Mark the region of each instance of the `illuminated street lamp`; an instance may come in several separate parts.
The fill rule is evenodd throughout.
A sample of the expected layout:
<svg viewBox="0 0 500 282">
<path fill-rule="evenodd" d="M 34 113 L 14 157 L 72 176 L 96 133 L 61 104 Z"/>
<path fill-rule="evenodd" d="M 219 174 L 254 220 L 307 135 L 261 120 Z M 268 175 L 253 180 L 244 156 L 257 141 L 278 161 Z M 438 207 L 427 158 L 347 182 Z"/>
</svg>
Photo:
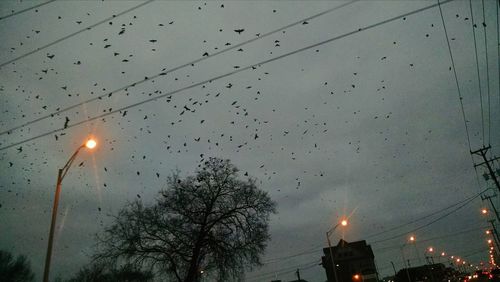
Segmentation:
<svg viewBox="0 0 500 282">
<path fill-rule="evenodd" d="M 428 264 L 434 263 L 434 259 L 432 255 L 433 251 L 434 253 L 434 249 L 431 245 L 430 247 L 428 247 L 424 253 L 425 258 Z"/>
<path fill-rule="evenodd" d="M 345 218 L 341 220 L 341 221 L 331 228 L 326 232 L 326 236 L 328 244 L 330 256 L 330 261 L 331 259 L 333 269 L 332 269 L 334 274 L 335 282 L 338 282 L 337 272 L 336 271 L 336 266 L 334 262 L 332 248 L 330 239 L 330 235 L 334 232 L 336 228 L 340 225 L 344 227 L 348 225 L 348 222 Z"/>
<path fill-rule="evenodd" d="M 62 182 L 70 167 L 73 162 L 82 148 L 86 148 L 90 150 L 96 148 L 97 142 L 93 139 L 88 139 L 85 143 L 78 147 L 71 157 L 66 163 L 62 169 L 59 169 L 58 174 L 53 206 L 52 211 L 51 223 L 48 240 L 48 244 L 45 263 L 43 282 L 49 282 L 49 277 L 51 258 L 52 252 L 53 238 L 56 221 L 58 205 Z"/>
<path fill-rule="evenodd" d="M 485 215 L 489 212 L 488 211 L 486 208 L 483 208 L 481 211 L 482 214 Z"/>
</svg>

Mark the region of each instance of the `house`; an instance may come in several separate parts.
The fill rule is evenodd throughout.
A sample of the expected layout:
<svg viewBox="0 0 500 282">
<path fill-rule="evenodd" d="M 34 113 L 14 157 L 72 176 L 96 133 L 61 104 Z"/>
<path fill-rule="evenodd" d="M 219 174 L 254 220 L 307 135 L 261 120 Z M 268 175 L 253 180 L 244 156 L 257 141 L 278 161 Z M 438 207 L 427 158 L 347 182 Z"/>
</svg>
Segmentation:
<svg viewBox="0 0 500 282">
<path fill-rule="evenodd" d="M 341 239 L 337 245 L 330 248 L 324 248 L 323 251 L 322 264 L 326 272 L 328 282 L 347 282 L 354 281 L 365 282 L 378 281 L 378 275 L 375 264 L 373 252 L 371 246 L 367 244 L 365 240 L 354 242 L 348 242 L 342 239 Z M 333 271 L 333 262 L 336 267 L 336 273 L 337 279 L 335 279 L 335 274 Z"/>
</svg>

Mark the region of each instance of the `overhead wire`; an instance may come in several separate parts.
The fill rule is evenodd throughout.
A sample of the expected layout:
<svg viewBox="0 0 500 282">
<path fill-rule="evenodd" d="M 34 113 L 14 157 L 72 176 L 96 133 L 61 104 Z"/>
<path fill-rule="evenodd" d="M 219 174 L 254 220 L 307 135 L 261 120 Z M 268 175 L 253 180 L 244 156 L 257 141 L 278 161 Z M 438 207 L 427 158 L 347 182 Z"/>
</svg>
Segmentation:
<svg viewBox="0 0 500 282">
<path fill-rule="evenodd" d="M 484 191 L 464 199 L 446 207 L 442 209 L 440 209 L 427 215 L 397 226 L 366 236 L 365 238 L 371 238 L 376 237 L 383 234 L 388 233 L 395 230 L 400 229 L 404 227 L 420 221 L 428 218 L 447 210 L 459 205 L 484 193 Z"/>
<path fill-rule="evenodd" d="M 433 4 L 393 17 L 346 33 L 294 50 L 283 54 L 248 66 L 239 68 L 239 69 L 198 82 L 169 92 L 146 99 L 99 115 L 71 124 L 66 127 L 56 129 L 4 146 L 0 148 L 0 151 L 3 150 L 50 135 L 57 133 L 61 131 L 111 115 L 140 105 L 166 97 L 169 97 L 177 93 L 211 82 L 218 80 L 249 69 L 276 61 L 281 59 L 327 43 L 333 42 L 358 33 L 364 31 L 369 30 L 374 28 L 417 13 L 436 7 L 439 4 Z M 450 2 L 455 0 L 444 0 L 442 4 Z M 161 73 L 156 76 L 163 75 Z"/>
<path fill-rule="evenodd" d="M 156 0 L 148 0 L 123 11 L 115 15 L 115 14 L 100 21 L 69 34 L 49 43 L 16 57 L 7 61 L 0 63 L 0 69 L 5 66 L 24 58 L 54 45 L 79 34 L 92 29 L 93 28 L 128 13 L 151 3 Z"/>
<path fill-rule="evenodd" d="M 461 110 L 463 120 L 466 134 L 468 147 L 470 152 L 472 152 L 472 148 L 469 130 L 466 117 L 461 90 L 456 70 L 455 63 L 452 51 L 448 34 L 445 21 L 444 19 L 441 5 L 444 3 L 439 1 L 441 0 L 437 0 L 445 37 L 452 66 L 453 73 L 457 89 L 457 92 Z M 479 191 L 481 186 L 477 169 L 475 166 L 474 157 L 470 154 L 471 159 L 475 172 L 477 184 L 478 184 L 477 188 Z M 472 19 L 473 17 L 473 13 L 471 4 L 470 3 L 471 13 L 471 17 L 473 32 L 475 34 L 474 28 L 474 24 Z M 484 122 L 483 124 L 483 147 L 484 145 Z M 482 111 L 482 97 L 481 99 L 481 113 Z M 476 61 L 477 63 L 477 56 Z"/>
<path fill-rule="evenodd" d="M 487 86 L 488 104 L 488 145 L 491 145 L 491 118 L 490 87 L 489 66 L 488 52 L 487 35 L 486 29 L 487 25 L 486 22 L 485 9 L 484 0 L 482 0 L 482 7 L 483 23 L 484 43 L 485 47 L 486 67 Z"/>
<path fill-rule="evenodd" d="M 321 244 L 312 248 L 299 252 L 289 255 L 271 258 L 263 262 L 263 264 L 270 264 L 296 257 L 313 253 L 320 251 Z M 458 205 L 463 204 L 468 204 L 472 200 L 473 200 L 488 190 L 489 188 L 481 192 L 473 195 L 462 200 L 456 203 L 427 215 L 424 216 L 415 220 L 410 221 L 410 223 L 414 223 L 434 215 L 438 214 Z M 430 224 L 434 224 L 454 212 L 458 211 L 458 210 L 464 206 L 460 206 L 459 208 L 454 210 L 450 213 L 435 220 Z M 399 237 L 407 235 L 407 234 L 418 230 L 422 228 L 419 228 L 411 230 L 407 232 L 400 234 Z M 397 226 L 395 226 L 399 228 L 391 228 L 391 231 L 401 228 L 405 226 L 410 225 L 407 223 L 405 223 Z M 378 241 L 371 242 L 371 244 L 375 244 L 379 242 L 388 241 L 386 240 L 380 240 Z M 372 235 L 368 235 L 366 238 L 375 237 Z"/>
<path fill-rule="evenodd" d="M 474 45 L 475 55 L 476 67 L 478 83 L 480 102 L 481 115 L 482 137 L 483 147 L 485 144 L 485 127 L 484 116 L 483 103 L 482 90 L 480 73 L 479 68 L 479 63 L 477 47 L 477 42 L 475 30 L 475 26 L 476 24 L 474 20 L 474 15 L 472 5 L 472 0 L 469 0 L 470 11 L 471 19 L 472 32 L 473 32 Z"/>
<path fill-rule="evenodd" d="M 466 234 L 483 229 L 483 230 L 489 226 L 480 226 L 478 227 L 472 228 L 455 232 L 453 232 L 443 235 L 433 237 L 425 239 L 419 239 L 418 242 L 421 243 L 439 240 Z M 375 252 L 380 253 L 386 251 L 386 250 L 397 249 L 401 247 L 401 244 L 397 244 L 393 245 L 380 248 L 376 248 L 372 250 Z"/>
<path fill-rule="evenodd" d="M 106 97 L 110 97 L 114 94 L 133 86 L 136 86 L 159 77 L 189 66 L 196 64 L 208 59 L 235 49 L 277 33 L 284 30 L 319 17 L 352 4 L 360 0 L 354 0 L 331 8 L 281 27 L 259 35 L 248 40 L 243 41 L 239 43 L 220 50 L 214 53 L 206 55 L 169 69 L 168 70 L 164 70 L 154 75 L 133 82 L 109 92 L 58 110 L 40 117 L 3 131 L 0 132 L 0 136 L 9 133 L 35 123 L 46 119 L 75 108 Z"/>
<path fill-rule="evenodd" d="M 4 16 L 0 16 L 0 21 L 20 14 L 43 6 L 56 1 L 57 0 L 50 0 L 45 2 L 26 8 L 10 14 Z"/>
<path fill-rule="evenodd" d="M 482 194 L 483 193 L 480 193 L 466 202 L 449 212 L 448 212 L 441 216 L 425 224 L 413 229 L 408 231 L 408 232 L 398 234 L 394 236 L 387 238 L 379 240 L 373 241 L 370 243 L 374 244 L 383 242 L 399 238 L 408 234 L 408 233 L 412 233 L 420 230 L 430 226 L 431 225 L 443 219 L 466 206 L 476 199 L 478 196 Z M 489 190 L 487 189 L 482 192 Z"/>
</svg>

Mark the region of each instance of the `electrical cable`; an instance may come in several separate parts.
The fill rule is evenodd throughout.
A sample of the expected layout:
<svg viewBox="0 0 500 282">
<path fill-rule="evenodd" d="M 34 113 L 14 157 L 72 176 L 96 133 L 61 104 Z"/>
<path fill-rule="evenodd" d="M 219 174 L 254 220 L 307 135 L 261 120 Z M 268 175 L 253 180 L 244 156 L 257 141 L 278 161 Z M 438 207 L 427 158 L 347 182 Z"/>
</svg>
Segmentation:
<svg viewBox="0 0 500 282">
<path fill-rule="evenodd" d="M 479 227 L 472 228 L 465 230 L 464 230 L 457 232 L 449 233 L 444 235 L 433 237 L 426 239 L 419 239 L 418 242 L 421 243 L 438 240 L 457 236 L 469 233 L 475 231 L 483 229 L 488 228 L 488 226 L 481 226 Z M 397 245 L 393 245 L 381 248 L 375 249 L 373 249 L 373 251 L 379 253 L 384 252 L 388 250 L 401 248 L 401 244 L 395 244 Z"/>
<path fill-rule="evenodd" d="M 67 35 L 49 43 L 35 49 L 24 54 L 4 62 L 0 64 L 0 69 L 5 66 L 28 56 L 38 52 L 56 44 L 65 40 L 72 37 L 84 32 L 104 23 L 128 13 L 148 4 L 152 3 L 155 0 L 149 0 L 138 5 L 134 6 L 119 13 L 111 16 L 105 19 Z"/>
<path fill-rule="evenodd" d="M 294 26 L 306 22 L 354 3 L 360 0 L 354 0 L 326 10 L 295 22 L 265 33 L 258 36 L 223 49 L 214 53 L 206 55 L 191 61 L 167 70 L 163 70 L 159 73 L 134 82 L 127 85 L 101 95 L 78 103 L 45 115 L 22 124 L 0 132 L 0 136 L 7 133 L 11 133 L 16 130 L 65 112 L 80 106 L 106 97 L 110 97 L 114 94 L 130 87 L 138 85 L 154 79 L 161 75 L 165 75 L 178 70 L 201 62 L 209 58 L 211 58 L 221 54 L 241 47 L 245 45 L 264 38 Z"/>
<path fill-rule="evenodd" d="M 31 10 L 48 4 L 57 0 L 51 0 L 44 2 L 24 9 L 23 9 L 5 16 L 0 16 L 0 21 L 11 17 Z"/>
<path fill-rule="evenodd" d="M 478 80 L 478 84 L 481 109 L 481 117 L 482 133 L 482 137 L 483 147 L 485 144 L 485 132 L 484 119 L 483 102 L 482 91 L 480 74 L 479 67 L 479 62 L 477 48 L 477 43 L 475 31 L 475 24 L 472 6 L 472 0 L 469 0 L 470 11 L 471 17 L 471 23 L 473 35 L 476 65 L 477 76 Z"/>
<path fill-rule="evenodd" d="M 418 227 L 407 232 L 398 234 L 394 236 L 387 238 L 371 242 L 371 244 L 375 244 L 391 240 L 402 237 L 409 233 L 412 233 L 425 228 L 439 221 L 466 206 L 476 199 L 480 194 L 478 194 L 478 195 L 471 199 L 466 202 L 460 206 L 459 206 L 453 210 L 441 216 L 436 219 Z M 482 192 L 489 190 L 487 189 Z"/>
<path fill-rule="evenodd" d="M 491 118 L 490 87 L 489 67 L 488 50 L 487 39 L 486 26 L 487 28 L 486 22 L 485 11 L 484 0 L 482 0 L 482 5 L 483 23 L 484 43 L 485 47 L 486 67 L 487 84 L 488 104 L 488 145 L 492 144 L 491 143 Z"/>
<path fill-rule="evenodd" d="M 366 31 L 390 22 L 436 7 L 439 4 L 434 4 L 409 12 L 363 27 L 319 42 L 311 45 L 306 46 L 284 54 L 235 70 L 231 72 L 216 76 L 206 80 L 186 86 L 182 88 L 140 101 L 103 114 L 92 117 L 61 128 L 55 129 L 42 134 L 38 135 L 1 147 L 0 151 L 44 137 L 64 130 L 70 128 L 120 112 L 164 97 L 168 97 L 185 90 L 189 89 L 230 76 L 237 73 L 259 66 L 264 65 L 309 49 L 323 45 L 327 43 L 333 42 L 358 33 L 362 31 Z M 446 0 L 442 3 L 447 3 L 455 0 Z M 164 73 L 161 73 L 157 75 L 158 77 Z"/>
<path fill-rule="evenodd" d="M 401 228 L 420 221 L 427 218 L 431 217 L 442 212 L 452 208 L 465 202 L 484 193 L 484 191 L 480 193 L 479 193 L 448 206 L 442 209 L 436 211 L 427 215 L 411 221 L 391 228 L 386 230 L 381 231 L 377 233 L 371 234 L 365 237 L 366 239 L 376 237 L 379 235 L 387 233 Z"/>
<path fill-rule="evenodd" d="M 280 260 L 284 260 L 295 257 L 303 255 L 309 254 L 320 251 L 321 244 L 317 246 L 300 252 L 285 256 L 277 257 L 266 260 L 263 264 L 269 264 L 279 262 Z M 431 215 L 435 215 L 447 210 L 460 204 L 468 204 L 472 200 L 473 200 L 488 190 L 489 188 L 481 192 L 473 195 L 458 202 L 428 215 L 423 216 L 422 218 L 427 218 L 431 216 Z M 444 218 L 450 214 L 458 210 L 464 206 L 461 206 L 456 209 L 432 222 L 432 224 Z M 401 227 L 407 226 L 409 224 L 401 224 L 398 229 Z M 420 221 L 420 219 L 411 221 L 411 223 Z M 406 232 L 402 235 L 406 235 L 408 232 Z M 367 237 L 373 237 L 371 234 Z M 412 232 L 416 230 L 414 230 L 408 231 Z M 416 229 L 422 229 L 420 227 Z M 394 230 L 397 228 L 391 228 Z"/>
</svg>

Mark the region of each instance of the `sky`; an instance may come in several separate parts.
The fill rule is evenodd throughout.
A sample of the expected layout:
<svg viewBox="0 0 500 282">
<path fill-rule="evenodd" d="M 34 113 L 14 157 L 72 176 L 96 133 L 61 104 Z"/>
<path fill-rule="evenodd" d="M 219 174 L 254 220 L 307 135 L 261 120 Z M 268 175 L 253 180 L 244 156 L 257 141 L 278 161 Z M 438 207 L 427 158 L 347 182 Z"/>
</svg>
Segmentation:
<svg viewBox="0 0 500 282">
<path fill-rule="evenodd" d="M 239 168 L 241 177 L 247 171 L 278 205 L 278 213 L 270 219 L 271 239 L 263 256 L 264 266 L 245 272 L 246 281 L 293 280 L 297 267 L 307 281 L 326 281 L 326 275 L 319 263 L 326 243 L 325 232 L 342 218 L 349 217 L 349 226 L 333 233 L 332 242 L 365 240 L 372 246 L 380 276 L 393 274 L 391 260 L 398 270 L 402 265 L 400 248 L 413 233 L 418 245 L 403 250 L 416 266 L 428 245 L 476 264 L 487 259 L 486 230 L 488 223 L 479 210 L 488 205 L 477 197 L 464 205 L 465 200 L 494 185 L 483 178 L 484 167 L 473 168 L 481 159 L 469 152 L 491 144 L 489 157 L 499 153 L 500 99 L 499 94 L 497 4 L 492 0 L 482 1 L 471 1 L 476 28 L 474 34 L 469 1 L 457 0 L 441 4 L 459 87 L 456 82 L 438 6 L 366 29 L 360 29 L 436 3 L 432 1 L 147 1 L 57 1 L 28 9 L 44 1 L 1 1 L 0 11 L 0 249 L 28 256 L 38 279 L 42 276 L 57 171 L 83 141 L 92 136 L 99 142 L 95 151 L 82 150 L 64 180 L 55 235 L 51 276 L 68 278 L 89 261 L 95 246 L 95 234 L 100 234 L 125 203 L 139 198 L 149 204 L 166 185 L 166 177 L 178 168 L 184 176 L 194 173 L 203 158 L 214 157 L 226 158 Z M 247 44 L 223 51 L 249 39 Z"/>
</svg>

